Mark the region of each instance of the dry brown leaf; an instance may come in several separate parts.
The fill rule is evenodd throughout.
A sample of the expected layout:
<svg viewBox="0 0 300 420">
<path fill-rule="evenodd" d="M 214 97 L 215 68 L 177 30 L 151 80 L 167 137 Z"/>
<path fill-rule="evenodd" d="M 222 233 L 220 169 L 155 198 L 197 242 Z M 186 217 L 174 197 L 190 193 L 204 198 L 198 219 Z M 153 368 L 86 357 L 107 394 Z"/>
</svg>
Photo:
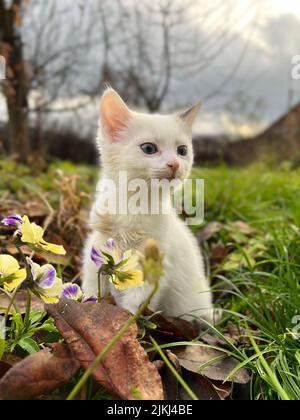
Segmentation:
<svg viewBox="0 0 300 420">
<path fill-rule="evenodd" d="M 121 308 L 104 302 L 100 304 L 93 302 L 83 304 L 70 300 L 62 299 L 58 304 L 46 306 L 48 312 L 54 319 L 57 327 L 79 361 L 83 368 L 87 369 L 120 328 L 131 316 L 127 311 Z M 115 395 L 123 399 L 135 399 L 135 390 L 137 390 L 142 399 L 148 400 L 155 399 L 163 399 L 163 389 L 161 379 L 156 368 L 149 360 L 148 356 L 137 340 L 137 326 L 134 324 L 105 357 L 99 366 L 94 370 L 92 375 L 95 380 Z"/>
<path fill-rule="evenodd" d="M 178 372 L 200 400 L 223 400 L 231 394 L 232 388 L 231 384 L 218 381 L 209 380 L 208 378 L 196 373 L 186 370 L 182 372 L 181 365 L 179 360 L 173 351 L 167 350 L 164 352 Z M 184 389 L 179 387 L 176 378 L 172 375 L 166 366 L 162 372 L 162 376 L 165 390 L 166 399 L 178 399 L 178 395 L 183 400 L 190 400 L 191 398 L 189 394 Z M 167 369 L 171 377 L 165 376 Z M 168 388 L 171 387 L 171 393 Z"/>
<path fill-rule="evenodd" d="M 240 220 L 233 222 L 232 225 L 233 226 L 242 233 L 247 236 L 251 236 L 255 234 L 256 232 L 256 230 L 252 228 L 249 224 L 248 224 L 243 221 Z"/>
<path fill-rule="evenodd" d="M 5 375 L 12 366 L 12 365 L 6 362 L 1 360 L 0 363 L 0 379 Z"/>
<path fill-rule="evenodd" d="M 189 386 L 197 396 L 199 400 L 224 400 L 230 396 L 232 389 L 231 384 L 223 384 L 217 381 L 212 381 L 208 379 L 203 376 L 193 373 L 189 372 L 185 372 L 184 379 Z M 184 400 L 190 400 L 191 398 L 183 388 L 180 391 L 180 398 Z"/>
<path fill-rule="evenodd" d="M 178 399 L 179 391 L 179 385 L 177 380 L 173 373 L 170 370 L 165 364 L 161 371 L 162 381 L 163 381 L 165 398 L 167 400 L 174 400 Z M 169 350 L 164 351 L 164 352 L 166 356 L 173 365 L 180 376 L 181 374 L 181 367 L 176 355 Z"/>
<path fill-rule="evenodd" d="M 209 256 L 211 266 L 214 266 L 221 263 L 227 256 L 228 255 L 228 251 L 224 245 L 220 242 L 219 242 L 211 245 L 210 254 L 210 258 Z"/>
<path fill-rule="evenodd" d="M 213 347 L 221 346 L 223 347 L 228 345 L 225 340 L 222 339 L 216 335 L 208 334 L 210 333 L 205 333 L 205 334 L 200 336 L 201 341 L 202 341 L 209 345 Z M 230 336 L 225 335 L 225 338 L 230 341 Z"/>
<path fill-rule="evenodd" d="M 182 367 L 189 371 L 200 374 L 212 380 L 221 381 L 223 382 L 234 368 L 238 365 L 238 361 L 231 357 L 227 357 L 201 369 L 201 366 L 224 354 L 223 352 L 213 349 L 203 345 L 192 345 L 171 350 L 177 357 Z M 241 384 L 245 384 L 249 382 L 250 378 L 246 370 L 242 368 L 237 371 L 230 381 Z"/>
<path fill-rule="evenodd" d="M 201 243 L 210 239 L 213 235 L 221 230 L 223 225 L 221 223 L 214 221 L 209 223 L 197 234 L 198 241 Z"/>
<path fill-rule="evenodd" d="M 59 387 L 67 383 L 75 374 L 81 365 L 72 356 L 68 348 L 63 343 L 57 343 L 52 346 L 53 350 L 46 348 L 25 358 L 21 362 L 10 368 L 0 381 L 0 400 L 28 400 L 53 391 Z"/>
<path fill-rule="evenodd" d="M 247 332 L 246 328 L 242 327 L 243 326 L 238 326 L 234 324 L 230 321 L 228 321 L 227 324 L 227 329 L 230 335 L 230 339 L 232 343 L 236 346 L 245 345 L 249 346 L 251 345 L 251 341 Z M 253 330 L 253 334 L 255 334 L 256 338 L 261 333 L 257 330 Z"/>
<path fill-rule="evenodd" d="M 211 384 L 205 377 L 189 372 L 189 374 L 185 375 L 184 379 L 188 386 L 189 386 L 200 401 L 215 400 L 220 400 L 219 396 L 216 392 Z M 180 388 L 180 400 L 192 400 L 191 396 L 187 392 L 184 388 Z"/>
<path fill-rule="evenodd" d="M 218 394 L 221 400 L 223 400 L 230 396 L 232 394 L 232 390 L 233 388 L 231 383 L 224 383 L 220 381 L 211 381 L 211 383 L 215 390 Z"/>
<path fill-rule="evenodd" d="M 170 317 L 160 313 L 153 315 L 153 312 L 148 309 L 143 314 L 151 317 L 150 321 L 157 325 L 157 328 L 150 334 L 157 335 L 157 334 L 169 337 L 173 339 L 187 340 L 191 340 L 195 339 L 198 335 L 198 330 L 193 323 L 185 320 L 173 317 Z"/>
</svg>

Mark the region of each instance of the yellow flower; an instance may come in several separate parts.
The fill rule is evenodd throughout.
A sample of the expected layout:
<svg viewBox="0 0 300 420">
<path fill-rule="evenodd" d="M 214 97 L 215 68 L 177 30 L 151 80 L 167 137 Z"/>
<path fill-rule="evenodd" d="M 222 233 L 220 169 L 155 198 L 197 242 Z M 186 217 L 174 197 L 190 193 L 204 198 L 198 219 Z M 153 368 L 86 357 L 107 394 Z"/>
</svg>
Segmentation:
<svg viewBox="0 0 300 420">
<path fill-rule="evenodd" d="M 23 223 L 20 225 L 21 239 L 22 242 L 32 244 L 41 248 L 47 251 L 60 255 L 65 255 L 66 252 L 63 246 L 50 243 L 46 242 L 43 238 L 44 232 L 43 228 L 34 223 L 30 223 L 30 222 L 27 216 L 22 216 Z"/>
<path fill-rule="evenodd" d="M 163 273 L 163 255 L 161 252 L 157 242 L 151 238 L 146 241 L 144 253 L 144 258 L 141 259 L 141 263 L 143 267 L 144 274 L 145 280 L 150 283 L 154 283 L 158 282 L 160 278 Z"/>
<path fill-rule="evenodd" d="M 20 268 L 18 261 L 13 257 L 9 255 L 3 254 L 0 257 L 0 284 L 4 286 L 4 288 L 7 292 L 11 292 L 15 290 L 26 278 L 26 270 Z"/>
<path fill-rule="evenodd" d="M 62 292 L 62 290 L 63 284 L 61 279 L 60 278 L 56 278 L 54 285 L 49 290 L 38 293 L 39 297 L 47 304 L 59 303 L 59 298 Z"/>
<path fill-rule="evenodd" d="M 103 274 L 109 274 L 110 280 L 118 290 L 125 290 L 129 288 L 140 286 L 144 281 L 144 277 L 143 273 L 140 269 L 139 261 L 140 257 L 138 253 L 131 250 L 129 250 L 122 254 L 120 250 L 113 239 L 109 238 L 105 243 L 102 250 L 92 246 L 91 255 L 91 259 Z"/>
<path fill-rule="evenodd" d="M 30 286 L 30 288 L 34 294 L 41 298 L 45 303 L 57 303 L 62 292 L 63 288 L 63 284 L 61 279 L 57 277 L 56 270 L 52 265 L 48 264 L 41 266 L 33 262 L 27 257 L 27 261 L 30 267 L 33 282 Z"/>
<path fill-rule="evenodd" d="M 112 277 L 112 281 L 117 290 L 122 290 L 127 290 L 126 289 L 140 286 L 144 281 L 144 276 L 142 270 L 138 269 L 139 265 L 139 255 L 131 250 L 127 250 L 123 255 L 122 259 L 126 262 L 118 268 L 114 273 Z"/>
</svg>

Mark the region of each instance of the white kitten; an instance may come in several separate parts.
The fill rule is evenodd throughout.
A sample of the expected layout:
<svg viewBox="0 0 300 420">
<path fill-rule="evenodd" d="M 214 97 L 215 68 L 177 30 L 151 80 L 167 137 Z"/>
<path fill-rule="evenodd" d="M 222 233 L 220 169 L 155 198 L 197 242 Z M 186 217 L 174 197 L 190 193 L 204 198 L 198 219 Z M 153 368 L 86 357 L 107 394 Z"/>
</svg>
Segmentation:
<svg viewBox="0 0 300 420">
<path fill-rule="evenodd" d="M 95 202 L 92 208 L 90 222 L 93 230 L 86 243 L 84 251 L 83 274 L 83 289 L 86 294 L 97 294 L 97 269 L 90 257 L 92 247 L 101 248 L 108 238 L 114 238 L 121 250 L 134 249 L 142 251 L 146 240 L 151 237 L 157 241 L 164 255 L 164 275 L 160 282 L 160 287 L 150 306 L 153 311 L 159 310 L 170 316 L 181 316 L 186 319 L 197 317 L 213 322 L 214 314 L 208 280 L 205 275 L 203 261 L 197 242 L 189 230 L 176 214 L 167 214 L 150 215 L 103 214 L 103 198 L 99 192 L 103 178 L 113 179 L 118 183 L 119 171 L 127 171 L 128 180 L 142 178 L 148 182 L 152 179 L 166 179 L 179 178 L 183 180 L 188 177 L 192 166 L 193 156 L 191 134 L 191 127 L 200 107 L 197 105 L 181 115 L 149 115 L 131 111 L 114 90 L 108 89 L 104 94 L 101 101 L 101 113 L 98 139 L 102 162 L 102 174 L 98 185 Z M 150 286 L 146 283 L 139 287 L 120 292 L 107 282 L 102 288 L 102 295 L 110 291 L 114 296 L 118 304 L 133 313 L 149 294 Z"/>
</svg>

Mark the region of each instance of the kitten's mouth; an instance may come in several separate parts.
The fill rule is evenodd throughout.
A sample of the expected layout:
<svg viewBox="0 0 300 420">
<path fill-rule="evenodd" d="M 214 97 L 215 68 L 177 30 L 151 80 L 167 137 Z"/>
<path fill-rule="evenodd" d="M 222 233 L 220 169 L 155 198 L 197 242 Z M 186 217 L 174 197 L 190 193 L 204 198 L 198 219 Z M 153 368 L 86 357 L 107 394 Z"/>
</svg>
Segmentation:
<svg viewBox="0 0 300 420">
<path fill-rule="evenodd" d="M 173 172 L 169 171 L 171 172 L 157 172 L 152 175 L 154 175 L 153 178 L 155 178 L 159 180 L 166 180 L 171 181 L 175 179 L 181 179 L 180 174 L 177 172 Z"/>
<path fill-rule="evenodd" d="M 179 173 L 177 172 L 173 173 L 175 172 L 169 174 L 165 174 L 167 175 L 163 178 L 168 180 L 170 181 L 175 179 L 180 180 L 182 179 Z"/>
<path fill-rule="evenodd" d="M 159 180 L 166 180 L 171 181 L 175 179 L 177 179 L 176 174 L 165 174 L 163 175 L 158 175 L 157 178 Z"/>
</svg>

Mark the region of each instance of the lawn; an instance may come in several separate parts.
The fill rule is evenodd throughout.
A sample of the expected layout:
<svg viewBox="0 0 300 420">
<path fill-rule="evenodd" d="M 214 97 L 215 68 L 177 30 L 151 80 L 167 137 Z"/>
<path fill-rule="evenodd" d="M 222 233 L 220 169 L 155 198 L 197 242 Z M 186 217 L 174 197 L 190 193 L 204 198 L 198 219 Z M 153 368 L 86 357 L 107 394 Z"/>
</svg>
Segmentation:
<svg viewBox="0 0 300 420">
<path fill-rule="evenodd" d="M 215 297 L 216 305 L 223 309 L 222 321 L 216 327 L 206 326 L 210 333 L 217 337 L 220 343 L 225 343 L 226 354 L 232 354 L 239 362 L 239 366 L 247 368 L 251 375 L 249 399 L 300 399 L 300 334 L 298 335 L 300 316 L 299 276 L 300 272 L 300 170 L 290 168 L 287 163 L 278 168 L 269 168 L 262 165 L 257 165 L 242 169 L 234 169 L 223 166 L 215 168 L 195 168 L 192 176 L 205 179 L 205 221 L 202 226 L 192 227 L 203 250 Z M 76 281 L 80 276 L 80 251 L 85 235 L 85 224 L 99 168 L 88 166 L 76 166 L 68 162 L 53 161 L 42 171 L 15 164 L 12 160 L 2 159 L 0 163 L 0 218 L 14 212 L 26 214 L 33 220 L 47 228 L 47 240 L 61 243 L 67 248 L 69 257 L 50 261 L 57 265 L 57 271 L 64 281 Z M 19 338 L 13 328 L 19 324 L 14 318 L 4 352 L 13 352 L 22 357 L 39 349 L 30 347 L 34 343 Z M 14 254 L 7 229 L 0 228 L 0 253 Z M 47 327 L 54 336 L 58 332 Z M 161 347 L 168 348 L 168 342 Z"/>
</svg>

